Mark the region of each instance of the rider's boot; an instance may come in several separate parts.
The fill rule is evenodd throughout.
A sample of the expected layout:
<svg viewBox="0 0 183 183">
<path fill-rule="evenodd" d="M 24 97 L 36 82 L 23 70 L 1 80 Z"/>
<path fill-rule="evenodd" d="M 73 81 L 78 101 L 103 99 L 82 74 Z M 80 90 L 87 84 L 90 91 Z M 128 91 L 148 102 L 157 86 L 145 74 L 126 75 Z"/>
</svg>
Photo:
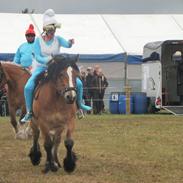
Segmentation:
<svg viewBox="0 0 183 183">
<path fill-rule="evenodd" d="M 30 122 L 32 118 L 32 112 L 30 111 L 28 112 L 27 112 L 25 116 L 21 119 L 21 123 L 23 123 Z"/>
<path fill-rule="evenodd" d="M 32 118 L 33 113 L 32 112 L 32 106 L 33 94 L 34 86 L 30 85 L 30 83 L 27 83 L 24 89 L 24 94 L 25 98 L 26 108 L 27 112 L 25 116 L 20 120 L 22 124 L 23 123 L 30 122 Z"/>
</svg>

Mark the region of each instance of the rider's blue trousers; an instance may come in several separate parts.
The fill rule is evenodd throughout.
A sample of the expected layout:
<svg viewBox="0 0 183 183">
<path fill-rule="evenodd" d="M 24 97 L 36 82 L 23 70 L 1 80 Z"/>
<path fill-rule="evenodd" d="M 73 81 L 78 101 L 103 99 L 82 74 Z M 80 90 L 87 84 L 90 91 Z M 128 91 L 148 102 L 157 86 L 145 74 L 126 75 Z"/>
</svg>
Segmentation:
<svg viewBox="0 0 183 183">
<path fill-rule="evenodd" d="M 24 93 L 25 99 L 27 113 L 28 112 L 32 111 L 32 104 L 34 92 L 36 79 L 38 75 L 46 70 L 46 67 L 37 67 L 35 71 L 32 74 L 32 75 L 27 82 L 24 89 Z"/>
</svg>

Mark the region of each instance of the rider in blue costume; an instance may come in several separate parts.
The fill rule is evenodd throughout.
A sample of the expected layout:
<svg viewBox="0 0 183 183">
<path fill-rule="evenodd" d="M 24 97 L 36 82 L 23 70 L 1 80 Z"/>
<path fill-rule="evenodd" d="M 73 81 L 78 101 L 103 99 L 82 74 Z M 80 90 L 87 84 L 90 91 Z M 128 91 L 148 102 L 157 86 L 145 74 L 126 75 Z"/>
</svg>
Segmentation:
<svg viewBox="0 0 183 183">
<path fill-rule="evenodd" d="M 22 123 L 30 121 L 32 117 L 32 110 L 33 94 L 35 87 L 35 81 L 38 75 L 43 72 L 47 69 L 47 63 L 52 59 L 52 55 L 57 54 L 59 54 L 60 50 L 60 47 L 71 48 L 74 43 L 74 39 L 71 39 L 68 41 L 63 38 L 59 36 L 55 36 L 56 27 L 57 28 L 59 28 L 59 25 L 55 18 L 55 14 L 53 10 L 51 9 L 47 9 L 49 10 L 46 10 L 43 16 L 43 34 L 35 40 L 33 49 L 35 58 L 35 62 L 33 64 L 33 70 L 32 75 L 27 82 L 24 89 L 24 93 L 26 104 L 26 108 L 27 112 L 23 119 L 20 119 Z M 80 109 L 88 111 L 89 110 L 91 110 L 91 107 L 83 104 L 83 98 L 82 100 L 83 92 L 83 86 L 81 81 L 78 77 L 76 80 L 77 90 L 77 103 Z"/>
<path fill-rule="evenodd" d="M 30 24 L 28 29 L 26 30 L 25 35 L 27 41 L 21 44 L 18 48 L 14 57 L 14 58 L 13 62 L 20 65 L 24 68 L 30 69 L 32 65 L 33 56 L 32 54 L 33 50 L 33 46 L 36 34 L 35 35 L 34 26 L 31 24 Z"/>
</svg>

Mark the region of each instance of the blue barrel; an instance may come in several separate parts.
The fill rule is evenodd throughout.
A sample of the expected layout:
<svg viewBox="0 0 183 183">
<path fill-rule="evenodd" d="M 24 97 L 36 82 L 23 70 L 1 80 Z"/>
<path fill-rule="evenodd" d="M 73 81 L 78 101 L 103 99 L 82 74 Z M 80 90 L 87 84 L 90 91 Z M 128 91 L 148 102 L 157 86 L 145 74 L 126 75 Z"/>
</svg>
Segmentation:
<svg viewBox="0 0 183 183">
<path fill-rule="evenodd" d="M 119 113 L 122 114 L 126 114 L 126 95 L 125 94 L 121 94 L 119 97 Z M 134 100 L 132 95 L 130 98 L 130 113 L 133 113 L 134 107 Z"/>
<path fill-rule="evenodd" d="M 142 114 L 147 113 L 147 98 L 146 93 L 142 92 L 136 92 L 132 94 L 134 97 L 134 113 L 137 114 Z"/>
<path fill-rule="evenodd" d="M 119 106 L 118 108 L 119 101 L 119 97 L 120 93 L 118 92 L 112 92 L 110 96 L 109 103 L 109 111 L 113 114 L 119 114 Z"/>
</svg>

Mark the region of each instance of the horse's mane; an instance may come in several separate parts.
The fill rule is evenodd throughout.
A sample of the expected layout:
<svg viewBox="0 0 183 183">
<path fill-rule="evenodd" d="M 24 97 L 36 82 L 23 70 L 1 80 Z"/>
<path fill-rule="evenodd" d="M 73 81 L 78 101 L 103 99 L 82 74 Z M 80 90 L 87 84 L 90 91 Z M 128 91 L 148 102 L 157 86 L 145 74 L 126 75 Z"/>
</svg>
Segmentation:
<svg viewBox="0 0 183 183">
<path fill-rule="evenodd" d="M 70 66 L 74 69 L 79 73 L 79 70 L 77 65 L 76 64 L 76 63 L 78 59 L 78 55 L 61 54 L 57 55 L 55 55 L 52 60 L 48 63 L 48 69 L 47 73 L 48 71 L 47 79 L 50 80 L 54 80 L 54 82 L 57 78 L 60 72 L 66 68 Z"/>
</svg>

